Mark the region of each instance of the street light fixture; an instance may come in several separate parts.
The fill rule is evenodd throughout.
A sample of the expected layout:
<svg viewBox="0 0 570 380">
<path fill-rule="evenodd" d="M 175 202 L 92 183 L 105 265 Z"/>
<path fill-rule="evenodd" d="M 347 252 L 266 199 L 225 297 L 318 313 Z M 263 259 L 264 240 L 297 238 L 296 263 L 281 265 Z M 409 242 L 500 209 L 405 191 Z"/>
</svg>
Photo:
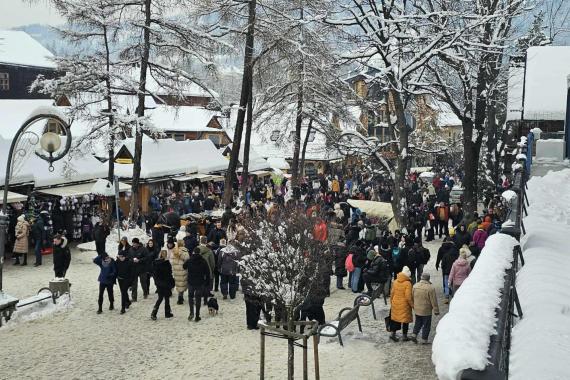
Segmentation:
<svg viewBox="0 0 570 380">
<path fill-rule="evenodd" d="M 71 132 L 68 124 L 65 119 L 57 109 L 53 107 L 40 107 L 34 111 L 22 125 L 15 135 L 11 143 L 7 159 L 3 197 L 2 211 L 0 214 L 0 311 L 3 311 L 3 299 L 8 299 L 13 300 L 14 298 L 4 294 L 2 284 L 2 274 L 4 259 L 6 239 L 9 220 L 7 213 L 7 202 L 12 164 L 15 157 L 15 153 L 22 154 L 17 150 L 17 146 L 24 134 L 31 137 L 30 142 L 36 146 L 39 141 L 40 150 L 36 150 L 35 154 L 42 159 L 48 162 L 50 171 L 54 171 L 53 162 L 61 159 L 67 154 L 71 146 Z M 41 137 L 35 132 L 28 130 L 36 123 L 43 120 L 47 121 Z M 58 130 L 65 134 L 65 144 L 62 150 L 62 140 L 59 134 L 50 131 L 46 131 L 47 126 L 53 123 L 56 123 L 59 128 Z"/>
</svg>

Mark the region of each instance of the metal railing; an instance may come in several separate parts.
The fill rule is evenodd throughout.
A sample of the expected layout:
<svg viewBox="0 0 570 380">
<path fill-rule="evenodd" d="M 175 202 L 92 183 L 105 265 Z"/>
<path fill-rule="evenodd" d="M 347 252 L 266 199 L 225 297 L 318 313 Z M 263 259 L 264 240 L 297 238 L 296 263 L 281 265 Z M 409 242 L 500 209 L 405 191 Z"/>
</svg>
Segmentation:
<svg viewBox="0 0 570 380">
<path fill-rule="evenodd" d="M 512 266 L 506 270 L 505 279 L 500 302 L 496 310 L 497 325 L 496 334 L 491 336 L 488 350 L 489 364 L 482 370 L 467 369 L 462 372 L 461 380 L 506 380 L 509 376 L 509 359 L 511 344 L 511 333 L 516 318 L 522 319 L 523 313 L 516 289 L 516 277 L 518 270 L 525 264 L 520 244 L 514 247 Z M 520 163 L 520 168 L 515 173 L 513 187 L 510 189 L 518 195 L 513 199 L 501 233 L 509 235 L 520 241 L 521 236 L 526 233 L 523 221 L 523 214 L 527 214 L 528 199 L 526 192 L 532 158 L 532 151 L 530 147 L 535 137 L 530 132 L 526 145 L 521 146 L 513 152 L 516 162 Z M 520 153 L 525 155 L 527 159 L 516 159 Z"/>
</svg>

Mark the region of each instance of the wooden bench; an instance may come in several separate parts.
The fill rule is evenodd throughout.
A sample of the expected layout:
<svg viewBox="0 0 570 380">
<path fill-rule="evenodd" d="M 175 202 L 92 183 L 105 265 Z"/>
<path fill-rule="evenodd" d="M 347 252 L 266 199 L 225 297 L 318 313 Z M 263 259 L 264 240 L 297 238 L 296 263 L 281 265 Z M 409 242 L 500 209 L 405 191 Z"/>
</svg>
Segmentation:
<svg viewBox="0 0 570 380">
<path fill-rule="evenodd" d="M 19 301 L 15 307 L 20 308 L 26 306 L 46 300 L 51 299 L 54 305 L 56 303 L 57 295 L 53 293 L 49 288 L 45 287 L 46 288 L 41 288 L 35 296 L 32 296 Z"/>
<path fill-rule="evenodd" d="M 339 342 L 342 347 L 344 342 L 342 341 L 341 332 L 352 322 L 356 320 L 358 324 L 359 331 L 362 332 L 361 322 L 359 315 L 359 305 L 357 305 L 352 308 L 345 308 L 340 311 L 337 319 L 331 322 L 324 325 L 320 326 L 318 332 L 319 336 L 330 337 L 338 337 Z"/>
<path fill-rule="evenodd" d="M 373 314 L 374 319 L 377 320 L 375 308 L 374 301 L 382 296 L 384 301 L 385 305 L 387 305 L 387 298 L 385 290 L 386 284 L 380 284 L 372 284 L 373 288 L 372 292 L 370 294 L 366 293 L 361 294 L 355 298 L 354 302 L 354 306 L 358 305 L 363 306 L 371 306 Z M 378 285 L 375 288 L 374 285 Z"/>
</svg>

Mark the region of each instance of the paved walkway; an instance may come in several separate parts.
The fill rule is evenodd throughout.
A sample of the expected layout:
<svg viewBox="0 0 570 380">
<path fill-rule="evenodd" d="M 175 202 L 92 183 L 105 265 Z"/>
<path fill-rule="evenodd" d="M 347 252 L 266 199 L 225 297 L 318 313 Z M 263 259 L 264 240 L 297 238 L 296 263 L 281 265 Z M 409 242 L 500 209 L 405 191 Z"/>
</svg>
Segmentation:
<svg viewBox="0 0 570 380">
<path fill-rule="evenodd" d="M 97 283 L 98 268 L 91 261 L 94 253 L 73 251 L 71 267 L 68 274 L 72 287 L 73 306 L 71 310 L 33 321 L 9 325 L 0 330 L 3 354 L 0 363 L 3 373 L 14 379 L 32 378 L 37 379 L 74 379 L 81 378 L 98 379 L 119 378 L 123 379 L 148 378 L 177 379 L 189 376 L 199 379 L 209 378 L 232 379 L 258 379 L 259 353 L 259 332 L 245 329 L 245 309 L 241 292 L 235 300 L 220 300 L 220 314 L 216 317 L 204 316 L 199 324 L 187 321 L 188 305 L 173 305 L 174 318 L 166 321 L 161 310 L 158 321 L 152 322 L 149 317 L 155 298 L 154 294 L 147 300 L 138 300 L 125 315 L 106 310 L 102 315 L 96 315 Z M 344 335 L 345 347 L 341 348 L 335 339 L 323 339 L 320 344 L 321 378 L 326 379 L 360 378 L 365 379 L 436 379 L 434 367 L 431 362 L 431 346 L 389 342 L 383 319 L 390 307 L 377 300 L 378 320 L 373 320 L 370 308 L 362 309 L 363 334 L 358 333 L 356 326 L 349 326 Z M 42 267 L 14 267 L 7 260 L 4 276 L 4 288 L 15 296 L 25 297 L 33 294 L 53 277 L 51 258 L 47 257 Z M 268 341 L 266 377 L 281 379 L 286 377 L 286 343 L 270 337 Z M 353 305 L 353 292 L 333 289 L 331 297 L 326 299 L 325 310 L 328 320 L 333 319 L 340 309 Z M 431 273 L 441 301 L 441 272 L 436 272 L 434 266 L 440 241 L 428 245 L 432 258 L 425 270 Z M 296 378 L 301 376 L 301 349 L 296 349 Z M 440 304 L 443 314 L 447 309 L 447 305 Z M 435 318 L 432 338 L 439 318 Z M 311 354 L 308 366 L 313 366 Z"/>
</svg>

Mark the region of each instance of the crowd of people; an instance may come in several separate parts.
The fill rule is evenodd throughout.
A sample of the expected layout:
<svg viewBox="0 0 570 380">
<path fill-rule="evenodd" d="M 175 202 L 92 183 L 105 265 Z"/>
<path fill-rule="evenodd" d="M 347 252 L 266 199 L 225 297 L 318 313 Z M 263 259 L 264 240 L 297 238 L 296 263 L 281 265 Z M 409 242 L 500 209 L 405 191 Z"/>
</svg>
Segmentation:
<svg viewBox="0 0 570 380">
<path fill-rule="evenodd" d="M 435 270 L 442 270 L 444 302 L 448 302 L 469 275 L 488 236 L 499 231 L 503 213 L 500 198 L 492 198 L 483 214 L 468 215 L 463 212 L 460 199 L 453 199 L 451 192 L 461 180 L 460 173 L 445 169 L 427 180 L 414 173 L 409 176 L 406 189 L 407 204 L 406 227 L 391 232 L 384 218 L 367 214 L 349 204 L 349 199 L 386 201 L 392 198 L 391 182 L 380 176 L 364 175 L 346 177 L 336 176 L 322 176 L 312 183 L 303 183 L 299 190 L 299 201 L 293 201 L 286 181 L 279 184 L 265 183 L 249 186 L 238 216 L 228 207 L 218 219 L 212 217 L 212 212 L 218 205 L 220 194 L 212 193 L 204 197 L 200 192 L 184 198 L 174 194 L 162 199 L 151 199 L 154 208 L 166 211 L 205 213 L 208 221 L 200 231 L 195 224 L 187 224 L 183 239 L 173 231 L 165 236 L 164 230 L 147 221 L 147 231 L 152 236 L 145 245 L 138 239 L 122 238 L 115 252 L 106 252 L 105 243 L 110 231 L 103 223 L 97 223 L 88 230 L 95 241 L 98 256 L 92 261 L 100 267 L 98 304 L 97 313 L 103 313 L 103 304 L 106 292 L 110 310 L 115 310 L 114 285 L 118 283 L 121 296 L 120 314 L 124 314 L 139 297 L 139 282 L 145 299 L 151 295 L 151 279 L 156 287 L 157 300 L 151 312 L 151 318 L 157 320 L 159 307 L 164 303 L 164 318 L 173 318 L 170 299 L 174 294 L 178 304 L 184 304 L 186 295 L 189 308 L 188 320 L 200 321 L 202 305 L 214 312 L 219 307 L 214 293 L 220 292 L 223 299 L 235 299 L 241 284 L 246 306 L 246 324 L 249 329 L 256 329 L 260 314 L 269 320 L 273 306 L 270 300 L 262 300 L 253 293 L 247 280 L 239 277 L 239 260 L 245 253 L 238 243 L 245 233 L 243 225 L 249 217 L 277 220 L 293 206 L 313 221 L 312 237 L 326 246 L 331 255 L 330 271 L 324 273 L 323 292 L 311 295 L 297 312 L 300 319 L 313 319 L 325 324 L 324 302 L 330 294 L 330 277 L 334 276 L 337 290 L 348 289 L 354 293 L 373 292 L 378 286 L 390 293 L 391 308 L 386 324 L 392 341 L 398 341 L 397 331 L 403 330 L 402 341 L 416 341 L 421 331 L 422 342 L 428 342 L 432 315 L 439 313 L 436 291 L 426 267 L 432 255 L 423 243 L 443 238 L 435 263 Z M 14 251 L 17 259 L 22 253 L 25 266 L 30 233 L 36 245 L 44 236 L 34 236 L 43 230 L 20 217 L 15 229 L 16 241 Z M 65 277 L 71 258 L 66 237 L 58 233 L 53 240 L 54 270 L 56 277 Z M 407 334 L 416 314 L 412 336 Z M 272 313 L 277 317 L 280 311 L 274 308 Z"/>
</svg>

